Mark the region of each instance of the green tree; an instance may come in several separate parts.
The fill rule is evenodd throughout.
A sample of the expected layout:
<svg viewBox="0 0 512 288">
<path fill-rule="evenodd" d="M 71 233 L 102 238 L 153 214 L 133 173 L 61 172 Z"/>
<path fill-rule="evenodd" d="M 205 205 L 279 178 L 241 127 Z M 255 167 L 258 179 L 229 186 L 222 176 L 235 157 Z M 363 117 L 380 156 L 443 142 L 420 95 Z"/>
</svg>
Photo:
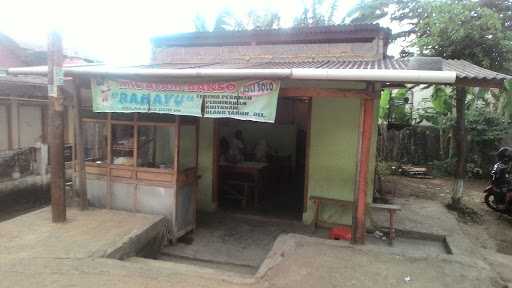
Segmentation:
<svg viewBox="0 0 512 288">
<path fill-rule="evenodd" d="M 380 101 L 379 106 L 379 122 L 385 122 L 392 121 L 397 124 L 405 126 L 410 125 L 412 121 L 412 114 L 408 105 L 410 102 L 408 95 L 410 89 L 384 89 L 381 93 Z"/>
<path fill-rule="evenodd" d="M 230 31 L 251 30 L 257 30 L 276 29 L 280 28 L 280 17 L 277 12 L 267 11 L 260 12 L 253 10 L 249 11 L 246 17 L 239 17 L 233 14 L 231 10 L 227 9 L 224 9 L 215 17 L 214 24 L 211 31 Z M 203 16 L 197 15 L 194 20 L 195 31 L 200 32 L 210 31 L 207 27 L 206 20 Z"/>
<path fill-rule="evenodd" d="M 415 1 L 401 0 L 359 0 L 362 1 L 349 14 L 349 21 L 356 23 L 372 23 L 385 18 L 392 21 L 400 22 L 404 29 L 394 34 L 394 38 L 410 39 L 410 48 L 416 49 L 420 55 L 457 59 L 464 59 L 482 67 L 503 72 L 511 71 L 512 55 L 512 38 L 511 23 L 512 7 L 511 0 L 483 0 L 479 2 L 471 0 L 419 0 Z M 468 123 L 468 136 L 474 142 L 482 146 L 479 153 L 484 153 L 489 146 L 489 138 L 498 143 L 500 133 L 505 133 L 502 123 L 509 124 L 496 116 L 499 114 L 488 114 L 493 105 L 484 101 L 486 93 L 469 89 L 460 88 L 458 97 L 454 97 L 453 92 L 445 93 L 435 89 L 432 98 L 432 107 L 423 112 L 423 117 L 431 119 L 431 123 L 439 127 L 443 139 L 443 133 L 446 128 L 455 127 L 452 120 L 455 113 L 451 103 L 456 102 L 457 108 L 462 110 Z M 463 185 L 463 174 L 458 169 L 452 202 L 453 206 L 457 207 L 461 204 Z M 465 99 L 464 92 L 470 90 L 470 96 L 465 104 L 457 100 Z M 446 104 L 444 108 L 452 108 L 446 111 L 440 110 L 440 103 Z M 503 106 L 505 102 L 500 94 L 496 94 Z M 449 141 L 454 143 L 454 131 L 450 129 L 452 136 Z M 449 145 L 449 151 L 454 151 L 453 145 Z M 451 158 L 452 152 L 447 156 Z"/>
<path fill-rule="evenodd" d="M 418 48 L 423 55 L 451 58 L 463 58 L 483 67 L 500 71 L 506 71 L 510 69 L 509 64 L 512 59 L 512 32 L 512 0 L 482 0 L 478 2 L 470 0 L 420 0 L 416 1 L 398 0 L 361 0 L 355 7 L 348 12 L 345 22 L 356 23 L 373 23 L 385 19 L 401 23 L 404 29 L 394 34 L 394 39 L 412 37 L 411 48 Z"/>
<path fill-rule="evenodd" d="M 245 17 L 239 17 L 233 14 L 232 11 L 226 8 L 219 13 L 215 18 L 214 25 L 211 31 L 255 30 L 262 30 L 277 29 L 281 27 L 280 22 L 281 18 L 278 12 L 268 10 L 262 11 L 250 10 Z M 305 4 L 302 12 L 293 19 L 294 27 L 307 27 L 331 25 L 336 24 L 336 13 L 338 12 L 339 0 L 312 0 Z M 207 26 L 204 17 L 197 15 L 194 20 L 195 31 L 201 32 L 210 30 Z"/>
<path fill-rule="evenodd" d="M 248 13 L 248 23 L 246 26 L 254 30 L 267 30 L 280 28 L 280 16 L 277 12 L 269 11 L 265 11 L 261 13 L 253 10 Z"/>
<path fill-rule="evenodd" d="M 482 88 L 468 88 L 465 109 L 468 150 L 466 154 L 466 160 L 476 167 L 486 171 L 493 160 L 492 154 L 497 150 L 505 135 L 511 133 L 511 119 L 504 116 L 506 110 L 510 111 L 511 107 L 503 107 L 504 100 L 512 102 L 505 95 L 505 93 L 496 89 L 491 90 Z M 442 163 L 449 163 L 453 165 L 454 147 L 453 127 L 455 120 L 455 111 L 453 103 L 455 96 L 454 88 L 437 85 L 433 87 L 430 101 L 431 105 L 420 110 L 418 114 L 418 122 L 426 121 L 439 129 L 440 135 L 440 156 Z M 453 171 L 446 170 L 448 173 Z"/>
<path fill-rule="evenodd" d="M 241 27 L 241 22 L 232 12 L 232 11 L 226 8 L 221 11 L 216 17 L 214 22 L 213 31 L 222 31 L 239 30 L 243 30 L 243 27 Z"/>
<path fill-rule="evenodd" d="M 440 149 L 440 156 L 441 160 L 447 159 L 451 158 L 453 145 L 450 143 L 453 139 L 451 131 L 454 121 L 454 107 L 453 102 L 454 96 L 454 92 L 452 88 L 439 85 L 434 85 L 432 88 L 432 92 L 430 102 L 433 105 L 427 105 L 417 113 L 418 115 L 418 123 L 425 121 L 431 124 L 439 129 L 440 137 L 440 141 L 439 145 Z"/>
<path fill-rule="evenodd" d="M 354 7 L 347 12 L 343 20 L 345 23 L 349 22 L 352 24 L 358 24 L 373 23 L 378 21 L 384 18 L 389 16 L 389 10 L 393 0 L 360 0 Z"/>
<path fill-rule="evenodd" d="M 420 54 L 425 55 L 456 59 L 466 59 L 477 65 L 494 70 L 503 71 L 508 70 L 506 65 L 512 61 L 512 33 L 505 28 L 499 15 L 490 9 L 473 2 L 448 1 L 450 2 L 434 2 L 424 6 L 424 12 L 428 15 L 415 25 L 415 45 L 419 50 Z"/>
<path fill-rule="evenodd" d="M 410 48 L 417 49 L 421 55 L 436 56 L 453 59 L 464 59 L 482 67 L 504 72 L 510 71 L 512 59 L 512 0 L 484 0 L 477 2 L 470 0 L 420 0 L 416 1 L 400 0 L 361 0 L 348 14 L 345 21 L 353 23 L 373 23 L 386 18 L 391 21 L 400 22 L 404 29 L 393 34 L 394 39 L 412 38 Z"/>
<path fill-rule="evenodd" d="M 488 8 L 497 13 L 501 19 L 503 26 L 509 30 L 512 30 L 512 1 L 510 0 L 480 0 L 479 3 L 483 6 Z"/>
<path fill-rule="evenodd" d="M 332 25 L 336 24 L 335 17 L 338 10 L 339 4 L 339 0 L 324 1 L 326 0 L 313 0 L 308 4 L 305 3 L 302 13 L 300 15 L 296 16 L 293 22 L 295 27 L 308 27 L 321 26 Z"/>
<path fill-rule="evenodd" d="M 203 15 L 196 14 L 195 18 L 194 19 L 194 23 L 195 31 L 198 32 L 207 32 L 208 30 L 206 20 Z"/>
</svg>

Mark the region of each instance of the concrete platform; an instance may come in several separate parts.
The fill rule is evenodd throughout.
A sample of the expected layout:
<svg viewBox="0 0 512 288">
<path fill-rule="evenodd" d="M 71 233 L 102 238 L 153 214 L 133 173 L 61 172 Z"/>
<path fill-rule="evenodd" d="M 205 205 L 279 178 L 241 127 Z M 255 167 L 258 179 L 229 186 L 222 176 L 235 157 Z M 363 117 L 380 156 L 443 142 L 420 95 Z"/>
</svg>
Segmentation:
<svg viewBox="0 0 512 288">
<path fill-rule="evenodd" d="M 264 260 L 279 235 L 291 233 L 327 238 L 329 232 L 323 228 L 313 231 L 312 227 L 308 226 L 296 221 L 274 219 L 248 215 L 219 212 L 213 213 L 198 213 L 197 227 L 193 234 L 189 236 L 185 243 L 164 247 L 159 258 L 163 260 L 186 263 L 195 260 L 209 262 L 218 266 L 223 265 L 235 265 L 242 266 L 256 270 Z"/>
<path fill-rule="evenodd" d="M 460 255 L 470 257 L 475 256 L 475 253 L 479 253 L 468 239 L 464 235 L 459 224 L 456 219 L 456 215 L 449 211 L 440 203 L 436 201 L 415 198 L 411 197 L 407 198 L 395 198 L 393 203 L 401 205 L 401 210 L 396 215 L 396 225 L 398 241 L 402 238 L 415 238 L 419 239 L 441 241 L 445 243 L 447 251 L 455 255 Z M 388 223 L 388 217 L 385 211 L 374 210 L 371 217 L 373 222 L 382 227 L 387 227 Z M 478 255 L 480 259 L 484 255 Z"/>
<path fill-rule="evenodd" d="M 86 211 L 81 211 L 72 208 L 67 210 L 67 222 L 60 224 L 52 224 L 51 219 L 51 211 L 48 207 L 0 223 L 0 258 L 4 259 L 15 258 L 78 258 L 105 257 L 119 259 L 131 256 L 146 243 L 160 233 L 165 222 L 164 217 L 131 213 L 120 211 L 97 209 L 90 209 Z"/>
<path fill-rule="evenodd" d="M 262 217 L 221 212 L 213 213 L 199 213 L 197 227 L 193 234 L 187 237 L 186 241 L 171 246 L 167 246 L 162 249 L 158 259 L 171 262 L 214 268 L 221 270 L 252 275 L 256 273 L 271 250 L 276 240 L 280 235 L 289 234 L 298 234 L 323 239 L 328 239 L 328 229 L 319 228 L 314 230 L 311 226 L 306 226 L 301 222 L 266 218 Z M 415 256 L 433 256 L 449 254 L 443 236 L 439 236 L 437 240 L 400 237 L 394 241 L 394 245 L 390 247 L 387 240 L 377 239 L 373 234 L 369 234 L 367 244 L 379 248 L 382 252 L 396 255 Z M 406 227 L 410 222 L 402 217 L 401 227 Z M 386 220 L 386 215 L 382 215 L 378 220 Z"/>
<path fill-rule="evenodd" d="M 496 272 L 480 259 L 454 255 L 419 256 L 396 255 L 385 252 L 382 248 L 374 245 L 354 246 L 342 241 L 332 241 L 294 234 L 280 235 L 255 276 L 238 275 L 213 269 L 135 257 L 130 257 L 124 261 L 117 260 L 129 256 L 144 242 L 143 238 L 158 235 L 151 232 L 161 228 L 163 221 L 161 217 L 106 210 L 93 210 L 82 212 L 72 209 L 67 210 L 69 221 L 64 224 L 51 224 L 50 211 L 46 208 L 0 223 L 0 287 L 195 287 L 218 287 L 222 288 L 247 287 L 287 287 L 372 287 L 376 285 L 383 288 L 410 287 L 503 287 Z"/>
</svg>

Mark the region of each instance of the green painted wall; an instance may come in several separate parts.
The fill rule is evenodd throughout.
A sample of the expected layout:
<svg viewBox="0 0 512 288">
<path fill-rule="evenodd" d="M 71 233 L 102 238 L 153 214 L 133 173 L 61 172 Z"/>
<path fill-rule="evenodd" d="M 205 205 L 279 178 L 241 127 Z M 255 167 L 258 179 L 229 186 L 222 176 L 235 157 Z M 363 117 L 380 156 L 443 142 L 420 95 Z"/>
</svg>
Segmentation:
<svg viewBox="0 0 512 288">
<path fill-rule="evenodd" d="M 355 181 L 357 170 L 357 161 L 361 104 L 360 98 L 314 98 L 312 104 L 310 152 L 309 157 L 309 196 L 317 196 L 345 200 L 352 200 L 355 187 Z M 342 208 L 325 204 L 320 212 L 321 220 L 331 223 L 351 224 L 352 211 L 350 207 Z M 307 210 L 303 216 L 304 222 L 309 223 L 313 220 L 314 210 L 313 203 L 309 201 Z"/>
<path fill-rule="evenodd" d="M 208 211 L 212 211 L 216 209 L 216 207 L 212 200 L 213 186 L 213 180 L 212 176 L 213 168 L 213 157 L 214 149 L 213 145 L 214 137 L 214 119 L 208 118 L 200 118 L 199 136 L 198 173 L 201 177 L 199 181 L 198 208 L 199 210 Z"/>
</svg>

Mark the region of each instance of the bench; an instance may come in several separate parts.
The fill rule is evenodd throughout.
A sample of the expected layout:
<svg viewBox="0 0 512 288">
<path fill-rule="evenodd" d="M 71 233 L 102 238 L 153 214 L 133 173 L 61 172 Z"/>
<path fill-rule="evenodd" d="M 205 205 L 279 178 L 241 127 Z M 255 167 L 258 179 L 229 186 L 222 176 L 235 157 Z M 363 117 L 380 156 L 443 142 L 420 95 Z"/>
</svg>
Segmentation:
<svg viewBox="0 0 512 288">
<path fill-rule="evenodd" d="M 323 197 L 316 196 L 312 196 L 308 197 L 314 202 L 315 206 L 315 210 L 313 223 L 315 230 L 318 226 L 319 223 L 323 226 L 331 226 L 336 224 L 321 222 L 319 219 L 319 214 L 320 208 L 322 203 L 330 203 L 339 206 L 350 206 L 351 209 L 352 207 L 354 202 L 352 201 L 342 200 Z"/>
<path fill-rule="evenodd" d="M 318 226 L 318 224 L 323 224 L 323 226 L 333 225 L 330 223 L 324 223 L 319 220 L 319 214 L 320 208 L 322 203 L 329 203 L 333 204 L 337 206 L 348 206 L 353 209 L 354 202 L 352 201 L 335 199 L 323 197 L 315 196 L 311 196 L 310 200 L 314 202 L 315 206 L 315 210 L 313 222 L 314 228 L 315 230 Z M 389 244 L 393 246 L 393 241 L 395 238 L 395 217 L 396 211 L 400 211 L 401 209 L 400 205 L 392 204 L 369 203 L 368 207 L 374 209 L 379 209 L 388 211 L 389 215 Z"/>
<path fill-rule="evenodd" d="M 400 211 L 401 209 L 400 205 L 392 204 L 387 204 L 371 203 L 369 208 L 378 209 L 379 209 L 388 211 L 389 217 L 389 243 L 392 247 L 393 241 L 395 238 L 395 223 L 394 218 L 396 211 Z"/>
</svg>

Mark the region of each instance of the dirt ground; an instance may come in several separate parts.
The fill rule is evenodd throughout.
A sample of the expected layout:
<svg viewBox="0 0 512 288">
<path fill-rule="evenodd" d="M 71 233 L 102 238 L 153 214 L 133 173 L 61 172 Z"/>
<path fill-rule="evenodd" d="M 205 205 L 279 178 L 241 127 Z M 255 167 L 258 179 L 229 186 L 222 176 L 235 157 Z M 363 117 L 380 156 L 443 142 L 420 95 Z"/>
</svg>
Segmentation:
<svg viewBox="0 0 512 288">
<path fill-rule="evenodd" d="M 465 182 L 463 203 L 468 207 L 464 213 L 458 215 L 457 219 L 460 223 L 463 231 L 467 237 L 476 245 L 482 248 L 505 254 L 512 255 L 512 218 L 507 216 L 501 215 L 487 208 L 483 200 L 483 194 L 482 192 L 488 183 L 484 180 L 468 180 Z M 443 204 L 447 204 L 450 202 L 453 179 L 449 178 L 420 179 L 398 176 L 385 176 L 382 180 L 383 191 L 386 197 L 393 195 L 396 197 L 405 198 L 409 197 L 439 201 Z"/>
</svg>

